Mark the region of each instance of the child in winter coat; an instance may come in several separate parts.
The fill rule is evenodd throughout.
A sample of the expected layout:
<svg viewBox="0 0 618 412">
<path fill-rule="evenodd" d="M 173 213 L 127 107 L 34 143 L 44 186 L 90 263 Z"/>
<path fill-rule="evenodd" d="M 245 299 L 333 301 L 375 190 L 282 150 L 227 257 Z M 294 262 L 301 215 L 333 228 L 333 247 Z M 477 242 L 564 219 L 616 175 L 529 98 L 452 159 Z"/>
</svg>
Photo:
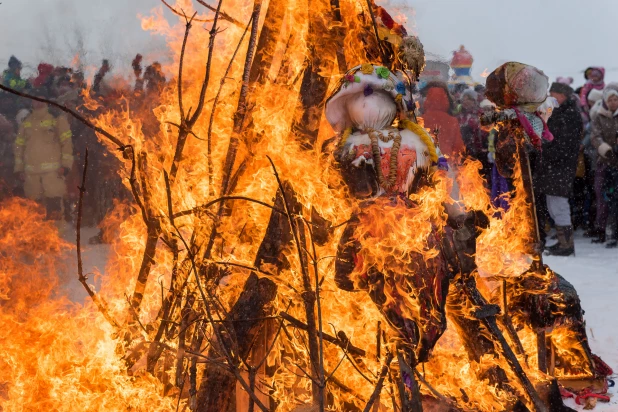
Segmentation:
<svg viewBox="0 0 618 412">
<path fill-rule="evenodd" d="M 588 104 L 588 95 L 592 89 L 603 90 L 605 86 L 604 80 L 605 70 L 603 67 L 589 67 L 584 73 L 586 81 L 585 85 L 581 89 L 579 97 L 580 97 L 580 102 L 585 111 L 588 112 L 590 108 Z"/>
</svg>

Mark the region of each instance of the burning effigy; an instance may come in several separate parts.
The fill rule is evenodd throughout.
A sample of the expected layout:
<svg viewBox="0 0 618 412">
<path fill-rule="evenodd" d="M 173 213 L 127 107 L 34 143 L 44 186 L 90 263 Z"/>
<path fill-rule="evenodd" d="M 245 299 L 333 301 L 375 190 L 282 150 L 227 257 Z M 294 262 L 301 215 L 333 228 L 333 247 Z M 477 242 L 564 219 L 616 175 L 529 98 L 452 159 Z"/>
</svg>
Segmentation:
<svg viewBox="0 0 618 412">
<path fill-rule="evenodd" d="M 110 256 L 97 288 L 91 285 L 82 265 L 81 207 L 89 186 L 87 154 L 80 186 L 76 246 L 61 240 L 39 206 L 30 201 L 8 200 L 0 205 L 0 318 L 5 327 L 0 335 L 0 406 L 1 410 L 262 411 L 568 411 L 560 396 L 569 393 L 600 399 L 612 370 L 590 351 L 578 296 L 569 282 L 544 265 L 537 244 L 530 169 L 540 140 L 550 137 L 537 110 L 547 97 L 546 76 L 536 68 L 513 62 L 499 68 L 488 78 L 488 95 L 500 109 L 484 119 L 498 128 L 497 159 L 502 174 L 512 182 L 508 211 L 493 207 L 475 161 L 445 157 L 417 114 L 412 90 L 425 63 L 422 43 L 373 1 L 219 1 L 215 7 L 201 1 L 178 0 L 163 6 L 177 15 L 179 24 L 169 25 L 161 8 L 141 20 L 144 29 L 166 37 L 175 61 L 165 68 L 176 80 L 165 84 L 160 64 L 156 67 L 154 99 L 136 109 L 125 95 L 117 98 L 113 107 L 105 107 L 86 90 L 84 107 L 75 112 L 59 103 L 1 86 L 4 90 L 51 104 L 94 129 L 107 151 L 124 165 L 117 171 L 133 198 L 114 226 Z M 57 262 L 70 249 L 78 254 L 77 276 L 91 299 L 82 306 L 54 292 L 62 276 Z M 143 84 L 140 56 L 133 62 L 136 75 Z"/>
</svg>

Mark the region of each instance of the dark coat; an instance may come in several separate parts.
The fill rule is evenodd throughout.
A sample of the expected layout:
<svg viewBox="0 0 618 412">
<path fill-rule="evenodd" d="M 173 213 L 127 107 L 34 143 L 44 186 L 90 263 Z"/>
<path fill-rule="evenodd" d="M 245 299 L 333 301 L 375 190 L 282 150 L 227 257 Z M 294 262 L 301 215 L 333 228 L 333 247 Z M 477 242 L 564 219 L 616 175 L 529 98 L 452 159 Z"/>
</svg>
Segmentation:
<svg viewBox="0 0 618 412">
<path fill-rule="evenodd" d="M 561 106 L 555 109 L 547 124 L 554 137 L 553 142 L 544 142 L 542 152 L 542 173 L 540 179 L 543 194 L 562 197 L 568 197 L 572 195 L 574 181 L 576 173 L 579 149 L 583 134 L 583 123 L 579 109 L 573 99 L 567 99 Z"/>
</svg>

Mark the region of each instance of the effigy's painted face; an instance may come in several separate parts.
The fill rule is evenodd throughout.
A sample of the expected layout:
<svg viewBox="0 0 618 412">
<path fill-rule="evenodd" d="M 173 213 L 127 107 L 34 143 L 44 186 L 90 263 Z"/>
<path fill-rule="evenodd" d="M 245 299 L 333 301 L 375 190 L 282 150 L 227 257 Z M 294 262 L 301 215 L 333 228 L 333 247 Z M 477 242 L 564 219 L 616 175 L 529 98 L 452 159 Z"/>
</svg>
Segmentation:
<svg viewBox="0 0 618 412">
<path fill-rule="evenodd" d="M 346 103 L 348 114 L 355 128 L 361 130 L 372 129 L 379 130 L 384 129 L 391 125 L 397 113 L 397 108 L 392 98 L 384 93 L 379 92 L 372 92 L 368 95 L 356 95 L 349 98 Z"/>
</svg>

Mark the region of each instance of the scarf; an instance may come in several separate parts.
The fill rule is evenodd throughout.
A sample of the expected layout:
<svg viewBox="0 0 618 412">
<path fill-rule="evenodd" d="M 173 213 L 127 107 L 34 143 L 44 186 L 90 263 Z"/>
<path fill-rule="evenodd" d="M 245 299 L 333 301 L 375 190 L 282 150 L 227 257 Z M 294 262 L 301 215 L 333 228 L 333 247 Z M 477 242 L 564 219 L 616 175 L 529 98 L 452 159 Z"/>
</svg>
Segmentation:
<svg viewBox="0 0 618 412">
<path fill-rule="evenodd" d="M 554 137 L 549 130 L 545 121 L 539 116 L 539 118 L 542 122 L 543 126 L 543 130 L 540 137 L 534 130 L 532 125 L 528 119 L 517 107 L 513 107 L 519 121 L 534 147 L 541 151 L 542 145 L 541 138 L 547 141 L 552 141 Z"/>
</svg>

